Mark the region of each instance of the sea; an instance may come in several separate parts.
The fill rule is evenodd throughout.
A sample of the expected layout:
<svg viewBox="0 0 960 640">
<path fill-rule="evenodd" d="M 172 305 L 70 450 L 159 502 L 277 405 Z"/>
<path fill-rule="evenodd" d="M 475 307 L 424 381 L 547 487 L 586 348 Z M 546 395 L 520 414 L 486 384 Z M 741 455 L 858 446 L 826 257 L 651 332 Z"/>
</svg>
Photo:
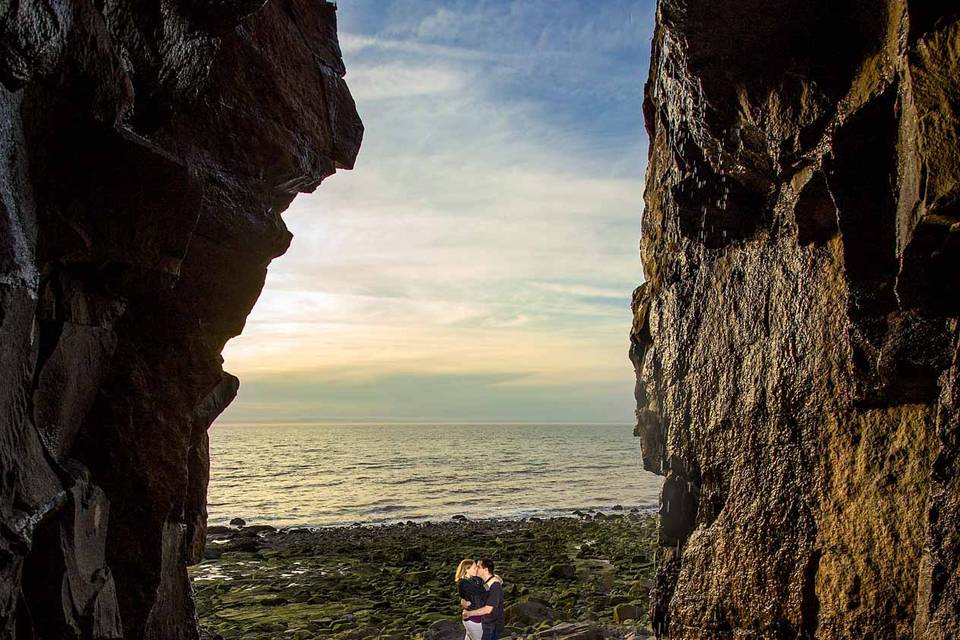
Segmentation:
<svg viewBox="0 0 960 640">
<path fill-rule="evenodd" d="M 280 527 L 385 524 L 403 521 L 448 520 L 459 514 L 472 519 L 570 516 L 576 510 L 609 512 L 615 508 L 648 510 L 656 508 L 662 479 L 642 469 L 639 444 L 628 424 L 443 424 L 370 422 L 354 424 L 334 423 L 214 424 L 210 430 L 211 474 L 208 493 L 208 522 L 214 526 L 240 516 L 249 524 L 267 524 Z"/>
</svg>

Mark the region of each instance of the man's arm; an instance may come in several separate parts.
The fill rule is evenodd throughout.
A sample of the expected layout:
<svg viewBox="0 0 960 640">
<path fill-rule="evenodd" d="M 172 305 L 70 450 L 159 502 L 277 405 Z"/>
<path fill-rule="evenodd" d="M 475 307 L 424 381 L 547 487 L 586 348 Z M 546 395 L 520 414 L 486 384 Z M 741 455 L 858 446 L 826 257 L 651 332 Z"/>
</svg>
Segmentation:
<svg viewBox="0 0 960 640">
<path fill-rule="evenodd" d="M 494 583 L 487 592 L 486 599 L 487 604 L 477 609 L 469 611 L 464 611 L 463 615 L 464 619 L 475 616 L 483 616 L 488 615 L 494 612 L 498 606 L 502 606 L 503 600 L 502 585 Z"/>
</svg>

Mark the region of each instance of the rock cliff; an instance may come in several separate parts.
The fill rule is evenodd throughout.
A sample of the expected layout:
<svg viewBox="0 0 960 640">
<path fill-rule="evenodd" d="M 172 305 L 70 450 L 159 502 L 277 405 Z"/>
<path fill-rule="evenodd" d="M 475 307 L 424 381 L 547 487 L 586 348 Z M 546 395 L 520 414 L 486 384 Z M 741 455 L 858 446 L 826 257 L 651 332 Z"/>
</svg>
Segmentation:
<svg viewBox="0 0 960 640">
<path fill-rule="evenodd" d="M 642 232 L 642 259 L 647 281 L 635 291 L 631 354 L 637 373 L 637 428 L 646 469 L 665 475 L 661 507 L 660 558 L 651 615 L 656 630 L 673 638 L 960 638 L 960 375 L 957 319 L 960 309 L 960 13 L 955 3 L 908 0 L 768 1 L 660 0 L 644 112 L 651 143 Z"/>
<path fill-rule="evenodd" d="M 33 0 L 0 3 L 0 552 L 0 638 L 193 638 L 197 633 L 186 565 L 199 559 L 205 535 L 205 497 L 208 472 L 207 427 L 234 396 L 239 382 L 222 370 L 220 352 L 226 341 L 239 333 L 261 289 L 269 261 L 284 252 L 291 239 L 279 215 L 298 192 L 311 191 L 338 168 L 352 167 L 363 131 L 344 78 L 333 6 L 320 0 L 97 0 Z"/>
</svg>

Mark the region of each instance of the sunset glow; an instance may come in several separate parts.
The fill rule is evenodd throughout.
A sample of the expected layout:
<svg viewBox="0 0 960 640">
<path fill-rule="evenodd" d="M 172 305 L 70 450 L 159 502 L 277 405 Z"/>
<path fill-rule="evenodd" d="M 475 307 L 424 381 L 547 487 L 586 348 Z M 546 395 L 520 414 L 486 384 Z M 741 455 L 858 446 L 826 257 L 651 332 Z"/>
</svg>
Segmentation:
<svg viewBox="0 0 960 640">
<path fill-rule="evenodd" d="M 300 196 L 283 216 L 295 237 L 288 253 L 272 263 L 265 288 L 241 336 L 227 345 L 224 366 L 242 380 L 241 393 L 222 420 L 343 417 L 456 417 L 465 405 L 473 406 L 473 418 L 630 420 L 632 412 L 632 372 L 626 356 L 630 292 L 642 278 L 637 252 L 646 144 L 639 105 L 647 54 L 652 8 L 630 2 L 548 4 L 465 3 L 456 10 L 429 2 L 365 2 L 339 4 L 340 36 L 350 84 L 367 132 L 355 170 L 331 176 L 314 194 Z"/>
</svg>

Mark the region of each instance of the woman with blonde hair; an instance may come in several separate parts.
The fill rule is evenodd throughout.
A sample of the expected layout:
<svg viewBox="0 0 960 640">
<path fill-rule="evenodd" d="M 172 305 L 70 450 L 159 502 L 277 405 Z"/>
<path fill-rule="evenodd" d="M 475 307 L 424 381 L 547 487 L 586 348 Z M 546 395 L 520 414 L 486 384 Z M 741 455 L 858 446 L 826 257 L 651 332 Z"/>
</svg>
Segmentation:
<svg viewBox="0 0 960 640">
<path fill-rule="evenodd" d="M 459 564 L 455 573 L 455 581 L 459 595 L 462 601 L 469 601 L 471 610 L 483 607 L 486 592 L 482 579 L 477 576 L 477 566 L 474 560 L 464 559 Z M 462 619 L 465 630 L 464 640 L 482 640 L 483 631 L 480 615 Z"/>
</svg>

